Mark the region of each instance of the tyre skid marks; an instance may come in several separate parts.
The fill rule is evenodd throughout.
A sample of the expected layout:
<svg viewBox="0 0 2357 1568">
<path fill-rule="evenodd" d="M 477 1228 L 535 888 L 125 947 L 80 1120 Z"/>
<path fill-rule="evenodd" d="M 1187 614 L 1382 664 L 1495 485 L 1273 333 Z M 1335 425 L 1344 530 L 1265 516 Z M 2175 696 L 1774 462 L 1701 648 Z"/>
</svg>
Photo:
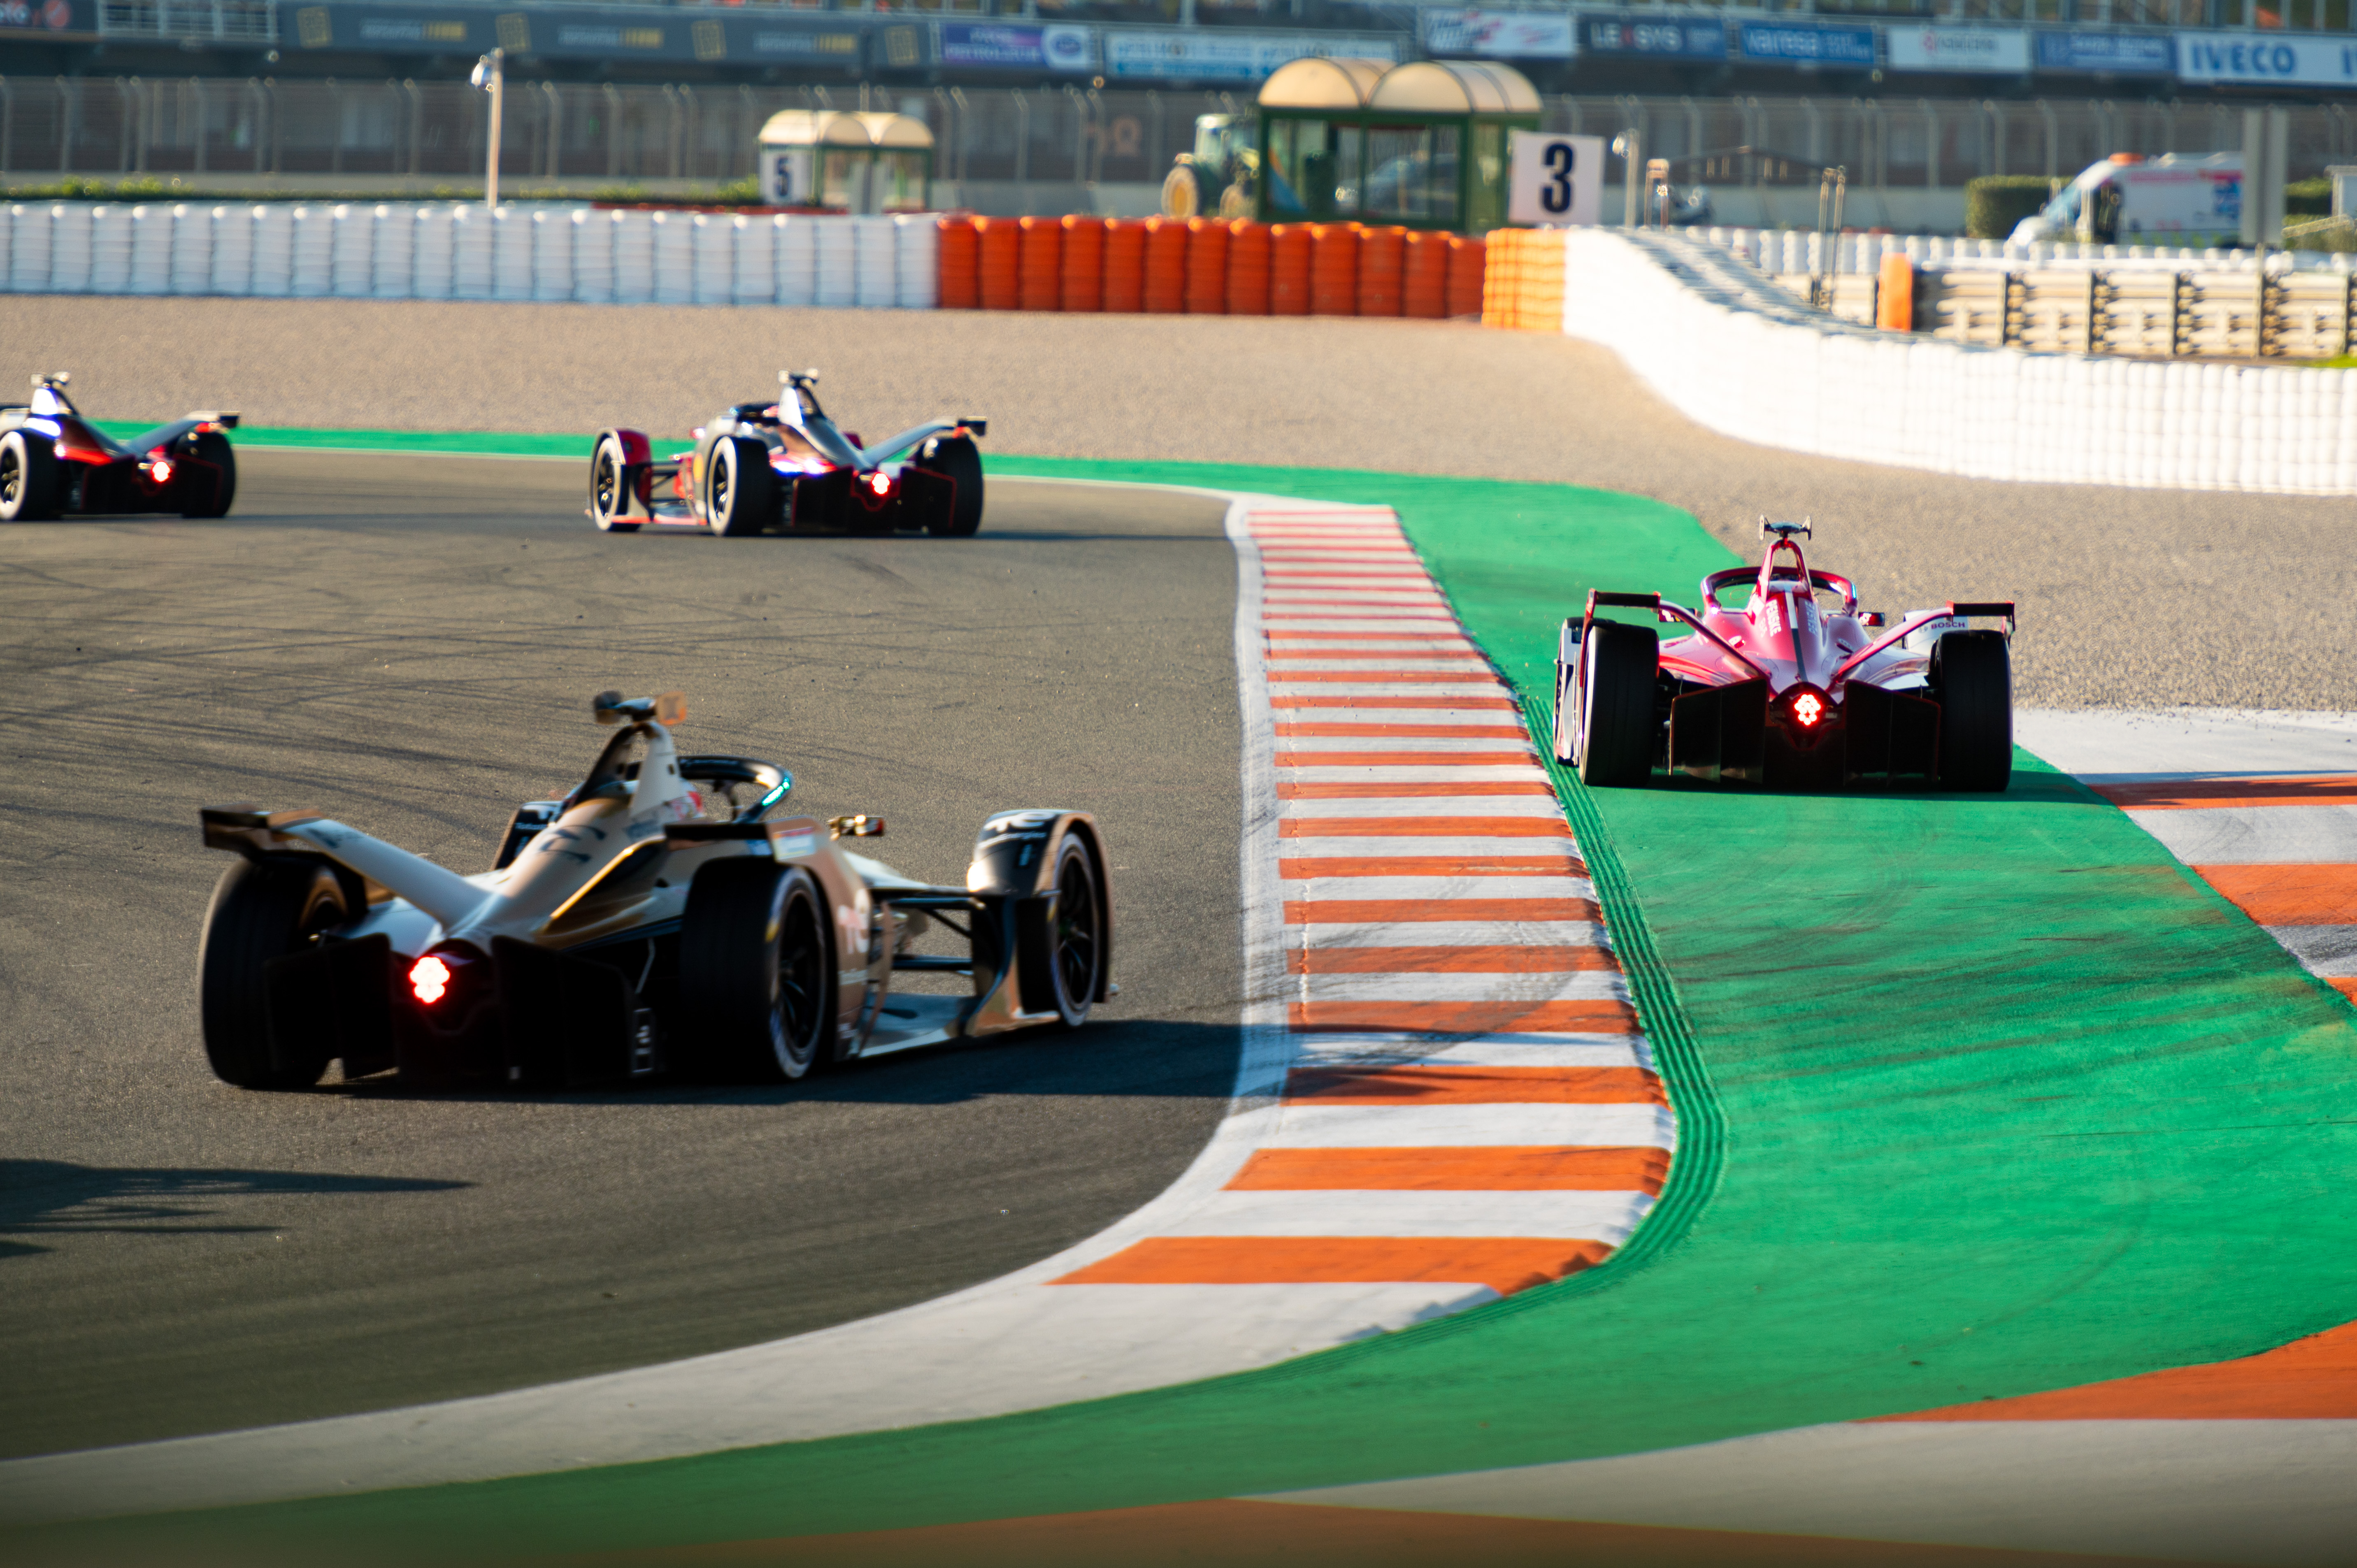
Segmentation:
<svg viewBox="0 0 2357 1568">
<path fill-rule="evenodd" d="M 1431 1281 L 1440 1312 L 1533 1286 L 1601 1262 L 1641 1224 L 1666 1175 L 1675 1128 L 1568 825 L 1509 692 L 1458 626 L 1387 510 L 1267 506 L 1243 520 L 1262 566 L 1261 635 L 1274 766 L 1269 813 L 1281 906 L 1286 1024 L 1295 1040 L 1275 1133 L 1212 1200 L 1174 1229 L 1066 1276 L 1070 1283 L 1159 1286 Z"/>
</svg>

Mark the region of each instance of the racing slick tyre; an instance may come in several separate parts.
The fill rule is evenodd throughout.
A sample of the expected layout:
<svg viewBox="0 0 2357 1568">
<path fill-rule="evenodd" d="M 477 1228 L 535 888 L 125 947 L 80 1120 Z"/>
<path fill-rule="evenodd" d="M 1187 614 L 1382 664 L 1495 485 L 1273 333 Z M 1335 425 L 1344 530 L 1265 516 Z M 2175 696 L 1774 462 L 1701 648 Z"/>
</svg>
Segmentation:
<svg viewBox="0 0 2357 1568">
<path fill-rule="evenodd" d="M 819 1061 L 833 1021 L 833 990 L 820 895 L 808 871 L 748 857 L 712 862 L 699 871 L 691 886 L 679 939 L 679 992 L 684 1002 L 683 1056 L 710 1076 L 770 1083 L 800 1079 Z"/>
<path fill-rule="evenodd" d="M 19 429 L 0 435 L 0 521 L 50 520 L 57 515 L 58 472 L 53 446 L 48 439 L 34 439 Z"/>
<path fill-rule="evenodd" d="M 591 516 L 600 532 L 630 532 L 638 531 L 640 523 L 627 517 L 630 498 L 627 492 L 628 458 L 620 438 L 610 433 L 601 436 L 593 453 L 589 482 Z"/>
<path fill-rule="evenodd" d="M 2002 633 L 1992 630 L 1946 632 L 1933 643 L 1928 683 L 1941 708 L 1937 784 L 1944 790 L 1999 792 L 2008 788 L 2013 745 L 2008 647 Z"/>
<path fill-rule="evenodd" d="M 274 1052 L 269 1023 L 265 969 L 271 960 L 303 951 L 322 933 L 345 924 L 352 914 L 348 893 L 332 867 L 318 860 L 291 855 L 270 855 L 235 863 L 219 881 L 208 910 L 200 949 L 200 1021 L 207 1055 L 215 1074 L 227 1083 L 251 1090 L 304 1088 L 318 1082 L 329 1057 L 317 1044 L 286 1040 Z"/>
<path fill-rule="evenodd" d="M 198 467 L 191 471 L 189 482 L 193 487 L 183 504 L 182 516 L 193 519 L 214 519 L 228 516 L 235 497 L 237 480 L 235 461 L 231 443 L 224 435 L 215 431 L 202 431 L 191 437 L 189 456 Z"/>
<path fill-rule="evenodd" d="M 762 533 L 779 515 L 779 492 L 766 446 L 758 439 L 732 435 L 716 442 L 707 463 L 705 503 L 708 526 L 714 533 L 735 537 Z"/>
<path fill-rule="evenodd" d="M 927 521 L 927 532 L 937 537 L 971 537 L 980 530 L 984 508 L 984 471 L 978 450 L 969 437 L 947 435 L 932 437 L 920 448 L 916 467 L 952 481 L 955 496 L 949 513 Z"/>
<path fill-rule="evenodd" d="M 1100 892 L 1104 877 L 1090 843 L 1077 832 L 1066 832 L 1057 846 L 1051 880 L 1052 898 L 1028 901 L 1017 918 L 1022 993 L 1027 1009 L 1042 1013 L 1051 1004 L 1064 1028 L 1077 1027 L 1085 1022 L 1103 983 L 1104 904 Z"/>
<path fill-rule="evenodd" d="M 1583 679 L 1574 686 L 1573 736 L 1577 772 L 1584 784 L 1600 787 L 1641 787 L 1649 780 L 1659 729 L 1655 701 L 1660 642 L 1653 628 L 1598 620 L 1590 627 L 1580 669 Z"/>
</svg>

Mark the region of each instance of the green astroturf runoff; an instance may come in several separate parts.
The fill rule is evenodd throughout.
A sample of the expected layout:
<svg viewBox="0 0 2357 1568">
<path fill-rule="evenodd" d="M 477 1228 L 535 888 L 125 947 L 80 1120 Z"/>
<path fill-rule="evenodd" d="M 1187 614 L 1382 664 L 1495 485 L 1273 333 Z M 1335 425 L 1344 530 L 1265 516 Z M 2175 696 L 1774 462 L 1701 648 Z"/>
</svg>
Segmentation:
<svg viewBox="0 0 2357 1568">
<path fill-rule="evenodd" d="M 1679 1165 L 1654 1219 L 1608 1265 L 1466 1314 L 1253 1373 L 1028 1414 L 595 1470 L 184 1515 L 167 1523 L 178 1542 L 326 1534 L 486 1551 L 561 1552 L 854 1530 L 1132 1506 L 1627 1453 L 2036 1391 L 2254 1353 L 2357 1317 L 2357 1033 L 2349 1006 L 2113 807 L 2025 754 L 2004 796 L 1781 796 L 1689 788 L 1591 791 L 1557 772 L 1678 1105 Z M 1394 506 L 1470 633 L 1522 690 L 1544 736 L 1557 626 L 1593 585 L 1690 596 L 1701 574 L 1735 559 L 1684 513 L 1644 499 L 1556 485 L 1213 465 L 996 458 L 993 475 L 1193 486 Z M 513 450 L 541 438 L 409 436 L 414 449 Z M 92 1547 L 157 1528 L 132 1520 L 65 1531 Z M 318 432 L 299 445 L 352 446 L 360 438 Z"/>
</svg>

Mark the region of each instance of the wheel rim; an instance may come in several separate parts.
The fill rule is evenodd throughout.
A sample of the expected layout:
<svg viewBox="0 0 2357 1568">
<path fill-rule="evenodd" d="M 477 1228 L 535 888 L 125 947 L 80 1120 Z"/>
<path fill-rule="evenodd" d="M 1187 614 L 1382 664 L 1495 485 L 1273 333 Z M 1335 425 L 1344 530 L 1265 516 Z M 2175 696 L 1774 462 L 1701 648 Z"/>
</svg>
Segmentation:
<svg viewBox="0 0 2357 1568">
<path fill-rule="evenodd" d="M 718 451 L 715 451 L 708 506 L 712 519 L 717 523 L 727 518 L 733 475 L 730 461 Z"/>
<path fill-rule="evenodd" d="M 1054 967 L 1060 999 L 1068 1013 L 1086 1007 L 1094 995 L 1099 948 L 1097 906 L 1085 853 L 1071 854 L 1059 874 L 1054 936 Z"/>
<path fill-rule="evenodd" d="M 0 448 L 0 507 L 13 507 L 18 499 L 23 481 L 22 466 L 13 447 Z"/>
<path fill-rule="evenodd" d="M 823 994 L 823 955 L 817 935 L 815 912 L 807 897 L 790 897 L 781 923 L 772 998 L 773 1040 L 780 1068 L 790 1076 L 799 1076 L 815 1058 Z"/>
<path fill-rule="evenodd" d="M 600 448 L 593 477 L 594 503 L 601 520 L 612 518 L 619 514 L 619 475 L 610 447 Z"/>
</svg>

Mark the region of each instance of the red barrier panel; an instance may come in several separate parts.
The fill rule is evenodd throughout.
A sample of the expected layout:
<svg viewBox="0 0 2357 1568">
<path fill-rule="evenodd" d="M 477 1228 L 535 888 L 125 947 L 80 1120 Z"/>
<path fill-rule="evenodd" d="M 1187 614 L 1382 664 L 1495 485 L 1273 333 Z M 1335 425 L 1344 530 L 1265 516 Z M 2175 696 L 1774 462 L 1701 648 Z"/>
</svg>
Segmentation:
<svg viewBox="0 0 2357 1568">
<path fill-rule="evenodd" d="M 982 218 L 975 220 L 979 250 L 979 296 L 982 308 L 1004 310 L 1020 309 L 1020 252 L 1021 231 L 1016 220 L 1003 218 Z"/>
<path fill-rule="evenodd" d="M 1423 319 L 1437 319 L 1445 317 L 1449 246 L 1453 236 L 1438 231 L 1415 231 L 1405 235 L 1405 257 L 1401 295 L 1403 317 Z"/>
<path fill-rule="evenodd" d="M 1271 256 L 1269 313 L 1274 316 L 1304 316 L 1309 314 L 1314 240 L 1309 225 L 1282 224 L 1270 227 Z"/>
<path fill-rule="evenodd" d="M 1401 227 L 1369 228 L 1361 235 L 1356 314 L 1366 317 L 1394 317 L 1400 315 L 1407 231 Z"/>
<path fill-rule="evenodd" d="M 1448 247 L 1445 309 L 1448 317 L 1481 317 L 1484 309 L 1483 292 L 1486 264 L 1486 246 L 1483 239 L 1452 237 Z"/>
<path fill-rule="evenodd" d="M 1144 307 L 1148 314 L 1178 314 L 1184 311 L 1187 289 L 1187 260 L 1189 238 L 1189 220 L 1158 217 L 1146 220 Z"/>
<path fill-rule="evenodd" d="M 1270 227 L 1250 220 L 1236 220 L 1229 225 L 1226 311 L 1232 315 L 1264 316 L 1270 312 L 1271 272 Z"/>
<path fill-rule="evenodd" d="M 938 222 L 937 284 L 939 307 L 946 309 L 974 309 L 979 306 L 979 242 L 974 219 L 967 217 L 942 218 Z"/>
<path fill-rule="evenodd" d="M 1324 316 L 1351 316 L 1356 314 L 1359 252 L 1361 248 L 1361 227 L 1354 224 L 1316 224 L 1309 227 L 1312 242 L 1310 282 L 1310 314 Z"/>
<path fill-rule="evenodd" d="M 1106 220 L 1093 216 L 1070 215 L 1062 220 L 1061 309 L 1066 312 L 1095 313 L 1103 309 L 1104 246 L 1107 229 Z"/>
<path fill-rule="evenodd" d="M 1145 268 L 1148 220 L 1118 220 L 1108 223 L 1105 234 L 1102 296 L 1103 309 L 1109 313 L 1137 313 L 1144 308 Z"/>
<path fill-rule="evenodd" d="M 1058 311 L 1060 307 L 1062 226 L 1060 218 L 1025 217 L 1017 221 L 1020 235 L 1018 277 L 1019 307 L 1028 311 Z"/>
<path fill-rule="evenodd" d="M 1199 217 L 1189 220 L 1186 271 L 1185 310 L 1189 315 L 1225 314 L 1231 232 L 1226 220 Z"/>
</svg>

